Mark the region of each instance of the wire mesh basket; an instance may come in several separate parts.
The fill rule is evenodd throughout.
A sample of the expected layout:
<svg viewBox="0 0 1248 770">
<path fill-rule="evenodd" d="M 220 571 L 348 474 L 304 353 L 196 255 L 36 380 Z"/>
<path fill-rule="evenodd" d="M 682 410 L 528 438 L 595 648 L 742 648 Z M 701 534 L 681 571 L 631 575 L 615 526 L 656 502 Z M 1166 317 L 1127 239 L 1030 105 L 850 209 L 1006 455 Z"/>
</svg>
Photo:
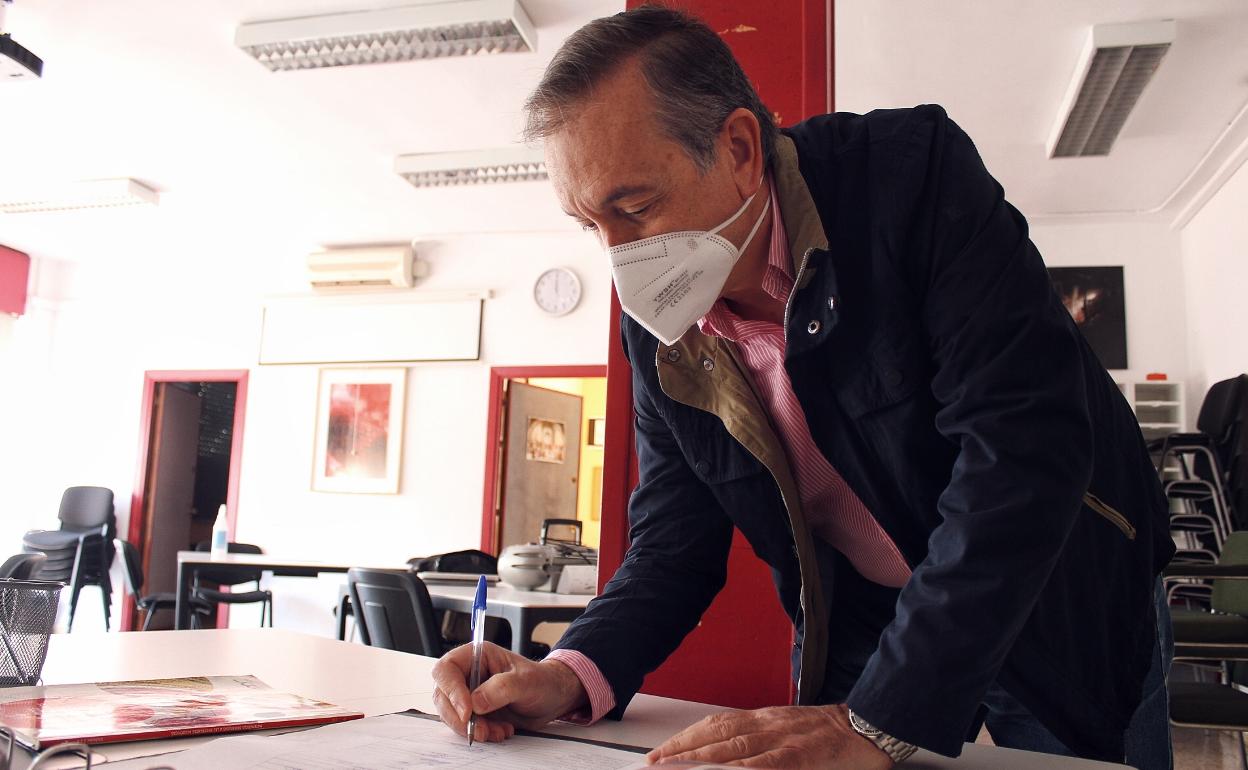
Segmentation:
<svg viewBox="0 0 1248 770">
<path fill-rule="evenodd" d="M 35 685 L 39 681 L 47 651 L 49 639 L 57 613 L 62 583 L 44 581 L 0 580 L 0 687 Z"/>
</svg>

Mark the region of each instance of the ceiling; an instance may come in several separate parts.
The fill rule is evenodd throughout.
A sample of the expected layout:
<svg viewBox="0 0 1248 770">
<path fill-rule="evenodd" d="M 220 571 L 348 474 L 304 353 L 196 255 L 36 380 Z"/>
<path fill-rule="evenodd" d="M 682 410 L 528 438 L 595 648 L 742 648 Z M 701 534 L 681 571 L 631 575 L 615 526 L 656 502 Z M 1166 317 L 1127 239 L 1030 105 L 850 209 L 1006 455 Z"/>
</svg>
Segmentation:
<svg viewBox="0 0 1248 770">
<path fill-rule="evenodd" d="M 0 86 L 0 111 L 4 116 L 2 184 L 133 176 L 162 191 L 159 208 L 0 217 L 0 242 L 50 260 L 134 267 L 178 275 L 215 273 L 228 264 L 249 275 L 326 245 L 391 242 L 473 232 L 574 231 L 543 182 L 416 191 L 392 172 L 395 155 L 504 146 L 518 140 L 522 101 L 563 39 L 585 21 L 622 9 L 623 0 L 521 0 L 538 28 L 538 52 L 271 74 L 232 44 L 234 29 L 242 22 L 372 7 L 367 0 L 223 0 L 219 2 L 18 0 L 9 11 L 7 31 L 46 61 L 43 79 Z M 904 2 L 897 0 L 836 0 L 836 97 L 839 110 L 940 102 L 969 132 L 1012 200 L 1029 216 L 1154 210 L 1175 194 L 1248 100 L 1248 7 L 1242 0 L 1052 0 Z M 1179 36 L 1108 158 L 1047 160 L 1043 146 L 1091 23 L 1176 17 Z M 413 0 L 381 0 L 388 6 Z"/>
<path fill-rule="evenodd" d="M 523 102 L 562 39 L 590 19 L 622 10 L 623 0 L 522 0 L 538 31 L 538 52 L 272 73 L 232 45 L 236 26 L 242 22 L 375 7 L 378 3 L 355 0 L 231 0 L 219 2 L 16 0 L 8 15 L 7 32 L 46 61 L 42 80 L 2 84 L 0 110 L 4 115 L 2 183 L 19 187 L 27 181 L 134 177 L 162 191 L 160 207 L 52 214 L 0 215 L 0 243 L 54 260 L 186 268 L 306 252 L 330 244 L 398 242 L 435 234 L 575 229 L 542 182 L 418 191 L 392 172 L 395 155 L 505 146 L 519 140 Z"/>
<path fill-rule="evenodd" d="M 1151 212 L 1174 218 L 1201 186 L 1200 172 L 1185 184 L 1207 154 L 1205 172 L 1224 161 L 1248 132 L 1248 7 L 1244 0 L 1048 0 L 904 2 L 897 0 L 836 0 L 836 109 L 859 112 L 877 108 L 939 102 L 976 142 L 988 168 L 1004 185 L 1007 197 L 1028 217 Z M 1177 37 L 1107 157 L 1047 159 L 1045 144 L 1092 24 L 1147 21 L 1176 19 Z"/>
</svg>

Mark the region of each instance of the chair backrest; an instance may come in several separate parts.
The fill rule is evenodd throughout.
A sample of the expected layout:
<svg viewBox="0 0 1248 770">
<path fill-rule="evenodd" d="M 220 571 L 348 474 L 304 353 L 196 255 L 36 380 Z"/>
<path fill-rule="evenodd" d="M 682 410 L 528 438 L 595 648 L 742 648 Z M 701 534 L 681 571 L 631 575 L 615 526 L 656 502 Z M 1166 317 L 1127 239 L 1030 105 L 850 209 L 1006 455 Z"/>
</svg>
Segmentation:
<svg viewBox="0 0 1248 770">
<path fill-rule="evenodd" d="M 1218 612 L 1248 616 L 1248 580 L 1232 579 L 1214 579 L 1210 603 L 1211 607 Z M 1248 532 L 1241 531 L 1231 533 L 1224 542 L 1218 562 L 1219 566 L 1242 565 L 1248 564 Z"/>
<path fill-rule="evenodd" d="M 46 559 L 46 554 L 39 552 L 28 552 L 14 555 L 5 560 L 0 566 L 0 579 L 27 580 L 31 579 Z"/>
<path fill-rule="evenodd" d="M 123 572 L 129 593 L 138 598 L 144 582 L 140 555 L 137 548 L 130 542 L 117 538 L 114 543 L 122 558 Z"/>
<path fill-rule="evenodd" d="M 114 513 L 114 497 L 111 489 L 89 486 L 69 487 L 64 491 L 58 513 L 62 529 L 77 531 L 98 530 L 109 522 Z"/>
<path fill-rule="evenodd" d="M 570 519 L 559 518 L 555 519 L 544 519 L 541 526 L 540 537 L 540 543 L 545 544 L 552 541 L 557 542 L 570 542 L 580 546 L 582 539 L 582 530 L 583 526 L 581 521 L 577 519 Z M 573 539 L 570 540 L 556 537 L 549 537 L 549 529 L 552 527 L 564 527 L 572 530 Z"/>
<path fill-rule="evenodd" d="M 227 570 L 217 571 L 210 568 L 201 568 L 196 570 L 197 580 L 231 586 L 249 582 L 260 582 L 263 570 L 258 568 L 256 570 L 238 571 Z M 253 544 L 231 542 L 227 544 L 228 553 L 260 555 L 264 553 L 262 548 Z M 208 541 L 196 543 L 195 548 L 197 552 L 209 552 L 212 544 Z"/>
<path fill-rule="evenodd" d="M 371 646 L 440 658 L 443 644 L 428 591 L 422 580 L 410 571 L 351 568 L 347 574 L 348 587 L 359 632 L 363 641 Z"/>
<path fill-rule="evenodd" d="M 1203 401 L 1197 420 L 1197 427 L 1199 431 L 1212 437 L 1216 445 L 1220 446 L 1226 443 L 1235 429 L 1243 418 L 1242 401 L 1248 394 L 1248 374 L 1242 374 L 1237 377 L 1217 382 L 1210 387 Z"/>
</svg>

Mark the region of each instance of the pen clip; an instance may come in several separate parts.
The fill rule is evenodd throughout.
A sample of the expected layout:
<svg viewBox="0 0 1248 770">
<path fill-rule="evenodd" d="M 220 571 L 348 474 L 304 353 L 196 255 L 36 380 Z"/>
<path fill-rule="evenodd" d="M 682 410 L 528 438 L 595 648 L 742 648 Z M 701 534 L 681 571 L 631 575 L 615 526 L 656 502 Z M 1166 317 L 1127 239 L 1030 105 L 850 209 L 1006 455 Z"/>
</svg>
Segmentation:
<svg viewBox="0 0 1248 770">
<path fill-rule="evenodd" d="M 486 610 L 486 595 L 487 587 L 485 575 L 481 575 L 479 578 L 473 604 L 470 629 L 475 631 L 480 615 Z"/>
</svg>

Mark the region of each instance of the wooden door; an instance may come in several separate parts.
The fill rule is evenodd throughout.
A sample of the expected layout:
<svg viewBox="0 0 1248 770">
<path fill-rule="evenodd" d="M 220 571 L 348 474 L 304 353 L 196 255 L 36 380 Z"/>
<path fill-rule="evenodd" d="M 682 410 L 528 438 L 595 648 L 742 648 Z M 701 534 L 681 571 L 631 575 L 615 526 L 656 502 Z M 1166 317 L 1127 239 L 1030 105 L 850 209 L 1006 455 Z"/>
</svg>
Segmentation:
<svg viewBox="0 0 1248 770">
<path fill-rule="evenodd" d="M 793 627 L 780 607 L 768 568 L 756 558 L 739 532 L 734 538 L 729 561 L 729 581 L 696 628 L 668 661 L 646 679 L 643 692 L 741 708 L 789 703 L 792 691 L 788 666 Z M 795 0 L 779 4 L 769 0 L 682 0 L 679 7 L 700 17 L 723 36 L 781 126 L 832 110 L 832 0 Z M 619 342 L 619 305 L 613 294 L 608 364 L 607 433 L 603 487 L 602 532 L 599 578 L 601 588 L 619 566 L 627 548 L 627 501 L 637 480 L 630 371 Z M 626 0 L 629 8 L 641 5 L 645 0 Z"/>
<path fill-rule="evenodd" d="M 582 397 L 512 381 L 508 387 L 505 404 L 505 431 L 503 439 L 503 486 L 500 547 L 538 541 L 542 520 L 552 518 L 577 519 L 577 507 Z"/>
<path fill-rule="evenodd" d="M 201 403 L 197 395 L 166 383 L 158 386 L 154 413 L 153 440 L 150 463 L 152 484 L 145 513 L 147 519 L 144 555 L 144 594 L 174 591 L 176 586 L 176 551 L 187 549 L 189 543 L 198 448 L 199 426 Z M 162 612 L 156 622 L 167 620 Z"/>
</svg>

